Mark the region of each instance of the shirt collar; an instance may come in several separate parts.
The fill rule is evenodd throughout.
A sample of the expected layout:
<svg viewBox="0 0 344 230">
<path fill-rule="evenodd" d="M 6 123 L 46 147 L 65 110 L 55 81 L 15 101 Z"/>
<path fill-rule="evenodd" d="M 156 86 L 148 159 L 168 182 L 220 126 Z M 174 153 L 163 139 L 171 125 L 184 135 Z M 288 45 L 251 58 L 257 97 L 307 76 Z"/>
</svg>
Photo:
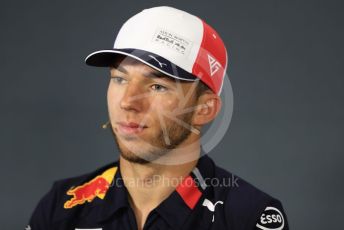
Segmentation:
<svg viewBox="0 0 344 230">
<path fill-rule="evenodd" d="M 172 194 L 157 207 L 156 210 L 168 224 L 170 226 L 181 226 L 192 212 L 195 209 L 201 204 L 200 200 L 201 200 L 205 197 L 211 198 L 213 195 L 213 188 L 206 185 L 207 178 L 213 178 L 214 174 L 214 163 L 207 155 L 203 155 L 198 161 L 196 167 L 190 172 L 189 176 L 185 178 Z"/>
<path fill-rule="evenodd" d="M 212 178 L 214 174 L 214 162 L 205 154 L 199 158 L 195 168 L 192 171 L 170 195 L 170 196 L 161 203 L 158 206 L 155 210 L 170 226 L 181 226 L 187 217 L 198 204 L 201 197 L 213 197 L 213 191 L 212 187 L 207 186 L 205 182 L 207 178 Z M 98 199 L 91 203 L 93 207 L 91 211 L 97 216 L 97 221 L 102 222 L 114 216 L 121 208 L 131 208 L 128 199 L 128 192 L 123 182 L 122 176 L 119 169 L 119 164 L 117 164 L 118 169 L 115 175 L 113 182 L 108 190 L 104 200 Z"/>
</svg>

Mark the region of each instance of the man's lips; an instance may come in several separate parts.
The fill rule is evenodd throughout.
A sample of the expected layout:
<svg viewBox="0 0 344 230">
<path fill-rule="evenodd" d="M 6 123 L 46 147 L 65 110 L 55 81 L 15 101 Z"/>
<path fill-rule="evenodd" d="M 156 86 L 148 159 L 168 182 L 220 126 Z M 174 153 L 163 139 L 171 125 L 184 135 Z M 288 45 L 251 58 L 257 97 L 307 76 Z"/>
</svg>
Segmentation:
<svg viewBox="0 0 344 230">
<path fill-rule="evenodd" d="M 143 125 L 143 126 L 137 123 L 133 122 L 117 122 L 119 132 L 123 134 L 138 134 L 142 132 L 148 126 Z"/>
</svg>

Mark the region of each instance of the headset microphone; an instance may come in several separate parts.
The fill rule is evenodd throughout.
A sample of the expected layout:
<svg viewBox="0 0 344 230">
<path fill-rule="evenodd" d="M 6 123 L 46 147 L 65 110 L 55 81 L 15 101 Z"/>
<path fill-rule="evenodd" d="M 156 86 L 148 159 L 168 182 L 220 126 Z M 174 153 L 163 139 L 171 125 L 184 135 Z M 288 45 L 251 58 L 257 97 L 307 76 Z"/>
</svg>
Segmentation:
<svg viewBox="0 0 344 230">
<path fill-rule="evenodd" d="M 110 123 L 110 121 L 105 122 L 107 123 L 102 124 L 102 126 L 101 126 L 103 129 L 107 129 L 109 127 Z"/>
</svg>

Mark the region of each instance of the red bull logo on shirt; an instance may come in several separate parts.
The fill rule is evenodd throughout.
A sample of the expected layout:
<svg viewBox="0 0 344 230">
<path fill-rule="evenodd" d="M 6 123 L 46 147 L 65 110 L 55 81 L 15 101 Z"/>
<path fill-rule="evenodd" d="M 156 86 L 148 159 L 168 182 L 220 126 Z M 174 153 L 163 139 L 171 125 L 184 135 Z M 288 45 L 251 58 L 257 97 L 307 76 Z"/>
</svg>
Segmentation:
<svg viewBox="0 0 344 230">
<path fill-rule="evenodd" d="M 91 202 L 97 197 L 103 200 L 117 170 L 117 167 L 114 167 L 107 170 L 103 173 L 90 181 L 82 185 L 75 187 L 73 187 L 67 191 L 67 195 L 69 195 L 73 196 L 72 198 L 64 203 L 64 208 L 67 209 L 73 208 L 74 206 L 84 204 L 87 200 L 87 202 Z"/>
</svg>

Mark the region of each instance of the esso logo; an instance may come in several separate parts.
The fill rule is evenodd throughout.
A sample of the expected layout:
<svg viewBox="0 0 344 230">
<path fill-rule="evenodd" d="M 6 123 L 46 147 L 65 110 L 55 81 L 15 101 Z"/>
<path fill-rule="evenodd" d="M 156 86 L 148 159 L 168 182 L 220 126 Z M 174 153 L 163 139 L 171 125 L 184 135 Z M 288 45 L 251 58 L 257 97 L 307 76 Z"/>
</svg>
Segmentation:
<svg viewBox="0 0 344 230">
<path fill-rule="evenodd" d="M 284 226 L 284 219 L 282 214 L 277 208 L 271 207 L 266 207 L 266 208 L 262 214 L 259 221 L 255 226 L 263 230 L 282 230 Z"/>
<path fill-rule="evenodd" d="M 276 214 L 268 215 L 262 214 L 261 218 L 260 219 L 261 223 L 264 224 L 271 223 L 275 223 L 277 222 L 282 223 L 282 218 L 279 214 L 275 215 Z"/>
</svg>

